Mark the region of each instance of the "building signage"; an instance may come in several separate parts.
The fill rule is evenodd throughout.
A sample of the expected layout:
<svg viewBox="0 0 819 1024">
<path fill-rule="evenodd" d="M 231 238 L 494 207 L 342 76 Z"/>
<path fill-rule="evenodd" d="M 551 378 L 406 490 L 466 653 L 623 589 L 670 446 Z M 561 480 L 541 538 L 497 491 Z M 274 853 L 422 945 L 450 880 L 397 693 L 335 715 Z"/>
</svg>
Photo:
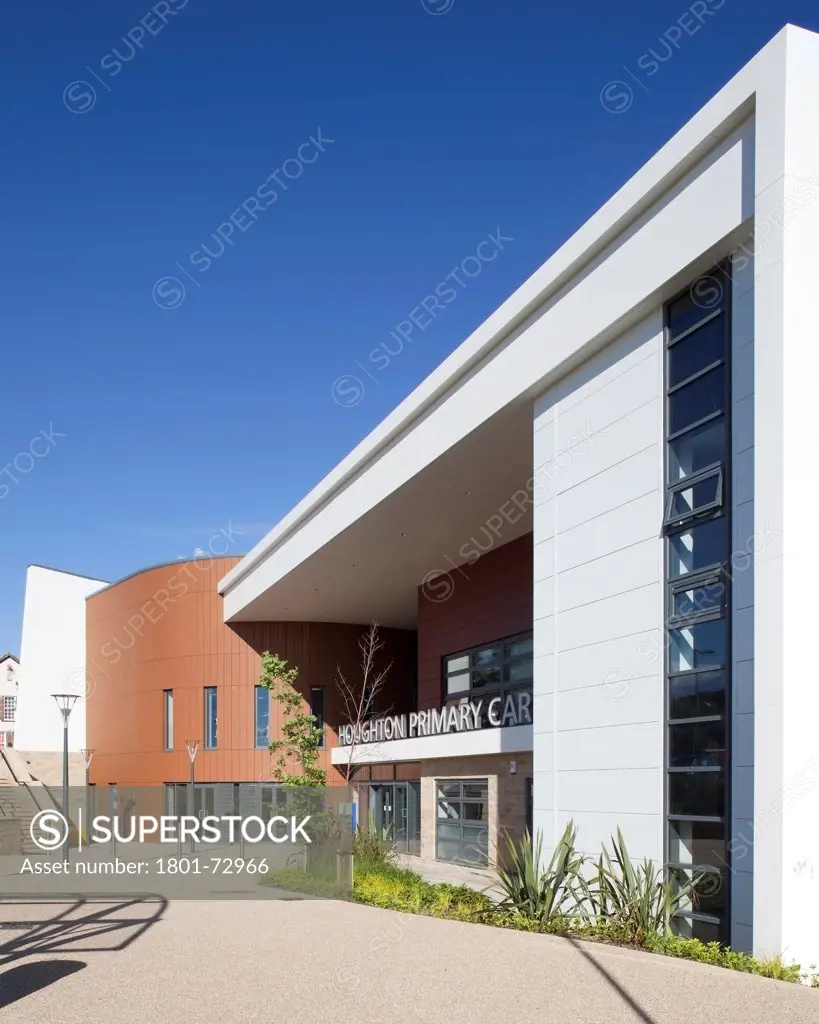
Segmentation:
<svg viewBox="0 0 819 1024">
<path fill-rule="evenodd" d="M 523 690 L 491 698 L 463 702 L 437 709 L 383 717 L 358 725 L 346 724 L 339 728 L 339 746 L 420 737 L 481 729 L 484 710 L 490 727 L 504 727 L 532 724 L 531 693 Z"/>
</svg>

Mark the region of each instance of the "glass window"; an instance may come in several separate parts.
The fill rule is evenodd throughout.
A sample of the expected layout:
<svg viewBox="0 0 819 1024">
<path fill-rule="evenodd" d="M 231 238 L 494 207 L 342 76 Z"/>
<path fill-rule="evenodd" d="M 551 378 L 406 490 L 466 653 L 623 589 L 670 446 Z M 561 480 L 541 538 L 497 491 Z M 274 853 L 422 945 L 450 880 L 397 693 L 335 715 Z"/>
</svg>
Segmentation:
<svg viewBox="0 0 819 1024">
<path fill-rule="evenodd" d="M 452 783 L 438 783 L 439 796 L 447 798 L 459 798 L 461 791 L 461 785 L 457 781 Z"/>
<path fill-rule="evenodd" d="M 531 659 L 525 659 L 505 665 L 504 670 L 504 679 L 508 682 L 520 682 L 531 681 L 533 677 L 533 667 Z"/>
<path fill-rule="evenodd" d="M 675 724 L 669 726 L 669 767 L 725 767 L 725 725 L 723 720 L 716 721 Z"/>
<path fill-rule="evenodd" d="M 728 543 L 728 521 L 726 516 L 719 516 L 715 518 L 698 524 L 669 537 L 669 578 L 672 579 L 698 571 L 723 562 Z"/>
<path fill-rule="evenodd" d="M 724 301 L 724 274 L 716 268 L 710 274 L 696 280 L 684 294 L 669 304 L 667 308 L 667 321 L 670 338 L 675 338 L 689 330 L 697 324 L 715 318 L 721 321 L 722 313 L 713 314 L 721 307 Z"/>
<path fill-rule="evenodd" d="M 721 416 L 673 439 L 668 446 L 668 474 L 670 483 L 675 483 L 695 474 L 702 470 L 724 461 L 726 452 L 725 417 Z"/>
<path fill-rule="evenodd" d="M 324 717 L 324 700 L 325 692 L 324 687 L 312 687 L 310 699 L 311 713 L 316 720 L 315 725 L 316 728 L 322 730 L 322 735 L 318 745 L 320 750 L 324 748 L 324 734 L 323 732 L 325 726 Z"/>
<path fill-rule="evenodd" d="M 730 261 L 724 262 L 693 282 L 685 294 L 666 305 L 666 499 L 664 525 L 666 529 L 667 639 L 667 832 L 669 863 L 680 883 L 691 882 L 705 865 L 712 868 L 680 905 L 673 920 L 674 933 L 710 941 L 728 941 L 724 890 L 731 873 L 725 870 L 726 832 L 725 817 L 730 755 L 727 722 L 731 681 L 726 656 L 730 625 L 726 598 L 731 547 L 731 507 L 724 503 L 725 481 L 732 478 L 728 427 L 730 327 L 727 313 L 731 299 Z"/>
<path fill-rule="evenodd" d="M 460 819 L 461 815 L 461 806 L 459 801 L 452 801 L 439 795 L 437 817 L 440 819 Z"/>
<path fill-rule="evenodd" d="M 446 780 L 437 783 L 436 857 L 440 860 L 486 865 L 488 861 L 488 780 L 484 779 Z"/>
<path fill-rule="evenodd" d="M 268 687 L 256 685 L 255 690 L 255 704 L 254 708 L 255 724 L 255 745 L 256 749 L 268 748 L 270 740 L 269 736 L 270 716 L 270 692 Z"/>
<path fill-rule="evenodd" d="M 500 659 L 501 655 L 501 648 L 497 647 L 489 647 L 481 649 L 472 652 L 471 657 L 473 667 L 488 665 Z"/>
<path fill-rule="evenodd" d="M 443 658 L 444 678 L 444 698 L 483 698 L 481 728 L 494 726 L 488 717 L 488 702 L 495 696 L 503 697 L 507 692 L 517 692 L 531 686 L 533 671 L 533 639 L 531 633 Z"/>
<path fill-rule="evenodd" d="M 505 657 L 511 659 L 533 654 L 533 638 L 530 634 L 530 636 L 517 639 L 510 642 L 505 645 Z"/>
<path fill-rule="evenodd" d="M 461 826 L 445 823 L 439 823 L 437 828 L 439 840 L 443 839 L 448 840 L 454 840 L 460 843 L 462 836 Z"/>
<path fill-rule="evenodd" d="M 453 676 L 448 676 L 446 682 L 446 691 L 448 696 L 455 694 L 468 692 L 470 688 L 470 675 L 467 671 Z"/>
<path fill-rule="evenodd" d="M 724 672 L 719 671 L 708 673 L 686 673 L 669 679 L 669 695 L 668 718 L 672 720 L 725 714 L 726 704 L 726 681 Z"/>
<path fill-rule="evenodd" d="M 669 672 L 674 673 L 713 668 L 719 668 L 725 666 L 726 638 L 726 625 L 724 619 L 716 619 L 708 622 L 698 623 L 669 631 Z"/>
<path fill-rule="evenodd" d="M 725 810 L 725 773 L 718 770 L 702 771 L 670 771 L 668 777 L 669 782 L 668 807 L 670 814 L 685 817 L 723 817 Z"/>
<path fill-rule="evenodd" d="M 696 883 L 693 890 L 684 898 L 680 909 L 695 914 L 714 915 L 721 915 L 725 909 L 725 891 L 724 876 L 722 872 L 703 871 L 699 868 L 684 868 L 674 867 L 672 871 L 672 877 L 678 886 L 689 885 L 696 879 Z"/>
<path fill-rule="evenodd" d="M 710 365 L 724 359 L 726 340 L 726 317 L 720 316 L 711 319 L 680 341 L 670 346 L 668 352 L 668 387 L 673 388 Z"/>
<path fill-rule="evenodd" d="M 217 687 L 204 687 L 205 707 L 205 748 L 210 749 L 216 748 L 218 737 L 218 724 L 217 691 Z"/>
<path fill-rule="evenodd" d="M 719 507 L 722 501 L 722 469 L 718 468 L 709 473 L 704 474 L 668 489 L 666 522 L 670 525 L 681 524 L 688 518 Z"/>
<path fill-rule="evenodd" d="M 675 434 L 725 408 L 725 366 L 721 365 L 713 370 L 669 395 L 668 412 L 668 434 Z"/>
<path fill-rule="evenodd" d="M 689 585 L 682 581 L 672 585 L 670 606 L 668 610 L 670 619 L 695 617 L 704 615 L 722 609 L 725 592 L 725 586 L 720 574 L 694 580 Z"/>
<path fill-rule="evenodd" d="M 471 781 L 462 784 L 463 799 L 476 800 L 488 800 L 488 784 L 487 780 Z"/>
<path fill-rule="evenodd" d="M 463 820 L 480 821 L 486 821 L 487 806 L 485 803 L 469 802 L 464 801 L 462 805 L 461 817 Z"/>
<path fill-rule="evenodd" d="M 723 939 L 719 923 L 715 921 L 704 921 L 683 916 L 673 918 L 672 929 L 674 934 L 686 938 L 695 938 L 704 943 L 719 941 Z"/>
<path fill-rule="evenodd" d="M 14 722 L 16 715 L 16 707 L 17 697 L 12 695 L 13 696 L 4 696 L 3 701 L 3 720 L 7 722 Z"/>
<path fill-rule="evenodd" d="M 446 664 L 446 669 L 448 674 L 466 671 L 469 667 L 469 654 L 447 659 Z"/>
<path fill-rule="evenodd" d="M 173 700 L 173 689 L 163 690 L 164 714 L 164 750 L 173 750 L 174 717 L 173 712 L 174 707 Z"/>
<path fill-rule="evenodd" d="M 501 678 L 501 666 L 497 665 L 489 668 L 474 670 L 471 675 L 471 688 L 475 690 L 489 688 L 496 689 L 500 686 Z"/>
<path fill-rule="evenodd" d="M 674 864 L 704 867 L 709 866 L 720 869 L 726 865 L 726 847 L 724 822 L 705 822 L 678 820 L 671 820 L 669 831 L 669 861 Z"/>
</svg>

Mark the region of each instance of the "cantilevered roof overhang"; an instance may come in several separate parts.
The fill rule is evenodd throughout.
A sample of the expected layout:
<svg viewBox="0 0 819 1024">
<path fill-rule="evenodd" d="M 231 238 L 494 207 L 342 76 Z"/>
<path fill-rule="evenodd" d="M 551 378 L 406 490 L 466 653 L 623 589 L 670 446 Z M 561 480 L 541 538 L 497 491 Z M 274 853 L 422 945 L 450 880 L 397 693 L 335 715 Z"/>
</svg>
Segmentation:
<svg viewBox="0 0 819 1024">
<path fill-rule="evenodd" d="M 763 49 L 573 236 L 505 302 L 315 488 L 221 581 L 226 620 L 378 621 L 386 625 L 410 626 L 415 622 L 418 586 L 436 570 L 451 571 L 464 545 L 532 479 L 532 401 L 628 328 L 635 326 L 731 245 L 746 237 L 765 191 L 782 177 L 781 121 L 785 107 L 785 55 L 810 65 L 815 44 L 813 34 L 787 26 Z M 533 528 L 529 515 L 505 524 L 496 544 L 504 543 Z"/>
</svg>

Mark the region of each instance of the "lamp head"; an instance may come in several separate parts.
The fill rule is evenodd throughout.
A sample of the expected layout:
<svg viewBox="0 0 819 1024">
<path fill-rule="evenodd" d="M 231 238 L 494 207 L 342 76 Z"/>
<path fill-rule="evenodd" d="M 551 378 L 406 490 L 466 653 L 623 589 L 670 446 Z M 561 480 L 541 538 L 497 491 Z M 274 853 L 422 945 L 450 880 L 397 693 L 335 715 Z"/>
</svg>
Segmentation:
<svg viewBox="0 0 819 1024">
<path fill-rule="evenodd" d="M 65 722 L 67 722 L 75 703 L 79 699 L 77 694 L 73 694 L 61 693 L 52 695 L 57 704 Z"/>
</svg>

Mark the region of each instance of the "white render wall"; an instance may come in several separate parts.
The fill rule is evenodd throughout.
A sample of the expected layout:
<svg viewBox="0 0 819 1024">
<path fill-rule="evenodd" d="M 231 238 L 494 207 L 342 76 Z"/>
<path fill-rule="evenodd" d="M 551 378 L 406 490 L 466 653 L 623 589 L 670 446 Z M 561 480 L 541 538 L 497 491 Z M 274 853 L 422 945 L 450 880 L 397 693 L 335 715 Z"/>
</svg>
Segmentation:
<svg viewBox="0 0 819 1024">
<path fill-rule="evenodd" d="M 819 92 L 819 36 L 792 29 L 775 40 L 780 60 L 774 86 L 761 97 L 756 155 L 754 294 L 754 416 L 755 528 L 777 530 L 755 560 L 754 581 L 754 846 L 754 946 L 761 952 L 783 951 L 787 957 L 807 964 L 819 962 L 816 911 L 819 905 L 819 689 L 814 681 L 817 478 L 814 453 L 819 445 L 816 382 L 819 378 L 816 315 L 819 274 L 819 126 L 815 103 Z"/>
<path fill-rule="evenodd" d="M 69 750 L 78 752 L 86 743 L 86 699 L 94 685 L 86 673 L 86 597 L 108 584 L 104 582 L 38 566 L 31 566 L 27 569 L 20 662 L 21 674 L 26 684 L 19 690 L 15 744 L 19 750 L 44 752 L 63 751 L 62 718 L 52 695 L 60 692 L 77 694 L 79 698 L 69 719 Z"/>
<path fill-rule="evenodd" d="M 534 826 L 543 830 L 545 844 L 550 847 L 571 818 L 578 825 L 578 847 L 592 855 L 620 826 L 633 856 L 663 859 L 663 666 L 659 645 L 663 623 L 662 546 L 659 531 L 662 520 L 663 320 L 659 309 L 542 398 L 535 405 L 534 459 L 537 483 L 534 522 L 534 633 L 535 637 L 534 744 Z M 580 429 L 590 434 L 590 444 L 580 448 L 572 442 Z"/>
</svg>

